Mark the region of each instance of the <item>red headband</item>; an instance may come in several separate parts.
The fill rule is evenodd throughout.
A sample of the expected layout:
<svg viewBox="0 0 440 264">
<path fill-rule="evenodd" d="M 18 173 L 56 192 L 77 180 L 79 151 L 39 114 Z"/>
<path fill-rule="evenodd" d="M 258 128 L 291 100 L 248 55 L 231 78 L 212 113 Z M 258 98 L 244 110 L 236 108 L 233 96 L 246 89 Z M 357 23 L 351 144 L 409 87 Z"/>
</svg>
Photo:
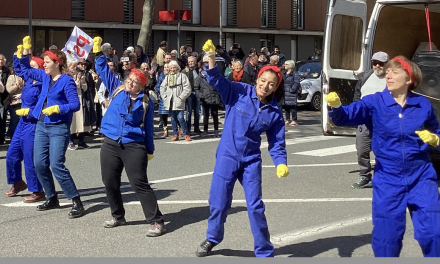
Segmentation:
<svg viewBox="0 0 440 264">
<path fill-rule="evenodd" d="M 412 84 L 416 84 L 415 83 L 414 77 L 412 72 L 411 67 L 406 61 L 401 58 L 394 58 L 391 60 L 399 62 L 404 70 L 407 71 L 408 74 L 412 83 Z"/>
<path fill-rule="evenodd" d="M 33 56 L 32 57 L 32 61 L 34 61 L 38 65 L 40 69 L 43 69 L 44 67 L 44 61 L 40 58 Z"/>
<path fill-rule="evenodd" d="M 258 78 L 260 78 L 261 74 L 268 70 L 272 70 L 273 71 L 277 74 L 278 80 L 278 86 L 279 86 L 282 80 L 282 75 L 281 71 L 278 67 L 274 66 L 266 65 L 268 66 L 265 66 L 259 71 Z"/>
<path fill-rule="evenodd" d="M 132 69 L 130 73 L 134 73 L 138 78 L 142 84 L 142 86 L 146 86 L 144 85 L 146 84 L 148 80 L 144 73 L 142 73 L 142 72 L 135 69 Z"/>
<path fill-rule="evenodd" d="M 56 60 L 60 65 L 64 65 L 63 64 L 62 60 L 53 53 L 50 51 L 46 51 L 44 54 L 51 58 L 52 60 Z"/>
</svg>

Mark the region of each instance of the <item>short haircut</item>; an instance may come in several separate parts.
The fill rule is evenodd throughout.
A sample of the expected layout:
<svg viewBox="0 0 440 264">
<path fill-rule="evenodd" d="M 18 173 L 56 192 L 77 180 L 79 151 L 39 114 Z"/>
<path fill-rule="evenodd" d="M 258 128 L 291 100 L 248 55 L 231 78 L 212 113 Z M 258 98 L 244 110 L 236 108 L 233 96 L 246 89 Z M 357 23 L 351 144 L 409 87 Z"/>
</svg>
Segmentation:
<svg viewBox="0 0 440 264">
<path fill-rule="evenodd" d="M 177 62 L 177 61 L 172 60 L 172 61 L 168 63 L 169 67 L 174 66 L 178 69 L 179 72 L 181 69 L 178 63 Z"/>
<path fill-rule="evenodd" d="M 4 64 L 6 64 L 7 60 L 5 56 L 2 54 L 0 54 L 0 55 L 3 59 Z"/>
<path fill-rule="evenodd" d="M 160 43 L 160 47 L 162 47 L 167 46 L 167 42 L 165 41 L 161 41 Z"/>
<path fill-rule="evenodd" d="M 423 76 L 421 71 L 419 67 L 414 63 L 408 60 L 406 57 L 402 56 L 398 56 L 394 58 L 399 58 L 403 60 L 410 65 L 411 69 L 414 79 L 414 83 L 410 84 L 408 89 L 410 90 L 414 90 L 415 89 L 419 86 L 422 81 Z M 392 60 L 390 60 L 385 64 L 384 69 L 385 73 L 389 68 L 399 69 L 397 68 L 403 69 L 403 68 L 400 62 Z M 405 71 L 408 81 L 410 78 L 408 72 Z"/>
<path fill-rule="evenodd" d="M 294 60 L 288 60 L 284 63 L 287 64 L 288 64 L 291 70 L 292 69 L 295 67 L 295 63 Z"/>
<path fill-rule="evenodd" d="M 280 50 L 280 47 L 278 45 L 274 45 L 274 50 L 276 48 Z"/>
<path fill-rule="evenodd" d="M 193 62 L 197 62 L 197 58 L 193 56 L 189 56 L 191 57 L 188 57 L 188 61 L 191 59 L 195 61 Z"/>
<path fill-rule="evenodd" d="M 269 58 L 271 59 L 269 60 L 278 62 L 279 61 L 279 57 L 276 55 L 274 55 Z"/>
</svg>

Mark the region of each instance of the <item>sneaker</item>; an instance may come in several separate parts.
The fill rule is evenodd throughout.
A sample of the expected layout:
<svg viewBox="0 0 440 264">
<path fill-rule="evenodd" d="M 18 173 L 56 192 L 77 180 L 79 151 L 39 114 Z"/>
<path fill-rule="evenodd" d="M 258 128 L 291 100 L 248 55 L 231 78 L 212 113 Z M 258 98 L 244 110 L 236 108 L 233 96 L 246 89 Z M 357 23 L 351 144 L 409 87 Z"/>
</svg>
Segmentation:
<svg viewBox="0 0 440 264">
<path fill-rule="evenodd" d="M 78 146 L 72 143 L 69 143 L 68 148 L 70 150 L 77 150 L 78 148 Z"/>
<path fill-rule="evenodd" d="M 203 132 L 199 129 L 195 129 L 194 132 L 198 134 L 201 134 Z"/>
<path fill-rule="evenodd" d="M 37 192 L 34 192 L 30 195 L 25 197 L 23 202 L 26 203 L 31 203 L 40 201 L 44 201 L 45 199 L 45 192 L 42 190 L 41 190 Z"/>
<path fill-rule="evenodd" d="M 208 131 L 205 131 L 199 136 L 204 137 L 208 136 Z"/>
<path fill-rule="evenodd" d="M 166 234 L 166 229 L 163 222 L 160 223 L 156 222 L 153 224 L 152 224 L 150 228 L 147 232 L 146 236 L 151 237 L 156 237 L 164 234 L 165 232 Z"/>
<path fill-rule="evenodd" d="M 164 124 L 163 121 L 160 121 L 159 124 L 158 128 L 159 126 L 159 128 L 163 128 Z"/>
<path fill-rule="evenodd" d="M 178 141 L 179 140 L 179 136 L 178 135 L 174 135 L 171 140 L 172 141 Z"/>
<path fill-rule="evenodd" d="M 215 138 L 219 137 L 219 131 L 217 130 L 214 131 L 214 136 Z"/>
<path fill-rule="evenodd" d="M 372 186 L 371 179 L 367 177 L 363 176 L 360 176 L 358 179 L 358 181 L 356 183 L 352 184 L 352 188 L 356 189 L 371 188 L 372 188 Z"/>
<path fill-rule="evenodd" d="M 91 147 L 89 146 L 84 142 L 78 144 L 78 149 L 88 149 Z"/>
<path fill-rule="evenodd" d="M 185 137 L 185 141 L 191 141 L 193 140 L 189 137 L 191 136 L 186 135 Z"/>
<path fill-rule="evenodd" d="M 206 240 L 203 241 L 197 249 L 196 254 L 197 257 L 205 257 L 209 255 L 213 247 L 215 247 L 217 244 L 206 239 Z"/>
<path fill-rule="evenodd" d="M 113 217 L 112 217 L 107 221 L 105 221 L 103 226 L 106 228 L 111 228 L 126 224 L 126 221 L 124 217 L 121 217 L 123 218 L 118 220 Z"/>
<path fill-rule="evenodd" d="M 11 189 L 5 194 L 8 197 L 13 197 L 17 195 L 18 193 L 27 189 L 27 184 L 22 180 L 12 185 Z"/>
</svg>

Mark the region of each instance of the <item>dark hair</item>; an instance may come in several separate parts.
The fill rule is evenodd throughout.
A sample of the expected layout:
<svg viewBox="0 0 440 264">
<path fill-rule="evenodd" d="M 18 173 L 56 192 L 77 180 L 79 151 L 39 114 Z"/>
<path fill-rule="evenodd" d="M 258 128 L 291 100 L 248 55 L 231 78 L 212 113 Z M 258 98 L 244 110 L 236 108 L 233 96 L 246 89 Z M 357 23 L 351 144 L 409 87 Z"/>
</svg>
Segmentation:
<svg viewBox="0 0 440 264">
<path fill-rule="evenodd" d="M 57 50 L 52 50 L 51 52 L 56 56 L 62 61 L 62 66 L 60 63 L 59 67 L 59 71 L 62 73 L 67 74 L 68 71 L 67 66 L 67 59 L 64 52 Z M 56 60 L 52 59 L 51 59 L 54 63 L 57 62 Z M 49 58 L 50 58 L 49 56 L 45 55 L 46 56 Z"/>
<path fill-rule="evenodd" d="M 162 47 L 167 46 L 167 42 L 165 41 L 161 41 L 160 43 L 160 47 Z"/>
<path fill-rule="evenodd" d="M 274 45 L 273 49 L 274 48 L 275 49 L 276 48 L 280 50 L 281 50 L 279 46 L 278 45 Z"/>
<path fill-rule="evenodd" d="M 284 97 L 285 93 L 284 85 L 284 81 L 282 78 L 280 84 L 278 87 L 275 92 L 271 94 L 266 98 L 268 102 L 272 100 L 274 94 L 277 101 L 278 102 L 282 101 Z M 278 79 L 278 75 L 275 71 L 271 69 L 268 69 L 261 73 L 268 72 L 270 72 L 274 74 L 277 78 L 277 81 L 279 81 Z"/>
<path fill-rule="evenodd" d="M 251 48 L 249 52 L 249 54 L 256 53 L 257 53 L 256 49 L 255 48 Z"/>
</svg>

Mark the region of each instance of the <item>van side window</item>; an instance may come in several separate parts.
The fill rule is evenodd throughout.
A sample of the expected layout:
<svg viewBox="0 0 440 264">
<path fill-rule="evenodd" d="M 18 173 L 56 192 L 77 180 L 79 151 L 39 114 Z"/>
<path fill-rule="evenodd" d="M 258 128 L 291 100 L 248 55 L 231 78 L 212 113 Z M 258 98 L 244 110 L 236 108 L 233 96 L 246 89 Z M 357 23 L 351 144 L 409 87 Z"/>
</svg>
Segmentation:
<svg viewBox="0 0 440 264">
<path fill-rule="evenodd" d="M 332 69 L 358 70 L 360 67 L 362 52 L 362 42 L 363 22 L 361 18 L 338 14 L 334 16 L 333 20 L 330 49 L 330 65 Z"/>
</svg>

